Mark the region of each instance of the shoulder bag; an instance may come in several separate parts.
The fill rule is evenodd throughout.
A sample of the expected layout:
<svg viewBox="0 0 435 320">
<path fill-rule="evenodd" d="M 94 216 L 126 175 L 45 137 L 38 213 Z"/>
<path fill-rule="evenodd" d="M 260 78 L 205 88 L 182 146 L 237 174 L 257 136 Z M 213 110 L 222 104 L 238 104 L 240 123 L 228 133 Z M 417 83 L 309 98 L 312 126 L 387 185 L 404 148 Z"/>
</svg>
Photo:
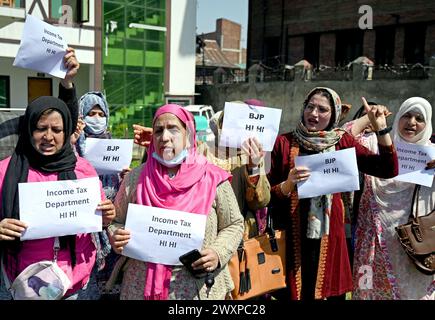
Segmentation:
<svg viewBox="0 0 435 320">
<path fill-rule="evenodd" d="M 235 287 L 231 294 L 233 299 L 238 300 L 244 300 L 264 294 L 286 287 L 286 242 L 284 230 L 274 230 L 270 210 L 268 210 L 266 230 L 264 234 L 248 239 L 243 240 L 238 249 L 229 262 L 229 268 Z"/>
<path fill-rule="evenodd" d="M 420 185 L 416 185 L 413 196 L 409 221 L 405 224 L 396 227 L 398 238 L 404 250 L 414 263 L 417 269 L 423 273 L 429 275 L 435 274 L 435 210 L 433 210 L 425 216 L 418 216 L 418 198 L 420 187 Z M 414 203 L 416 203 L 416 209 L 414 214 Z"/>
<path fill-rule="evenodd" d="M 59 243 L 59 238 L 56 236 L 53 248 L 54 252 L 54 256 L 52 261 L 46 260 L 34 263 L 25 268 L 16 278 L 11 285 L 2 262 L 2 272 L 6 287 L 11 294 L 14 300 L 60 300 L 65 294 L 70 287 L 71 283 L 68 277 L 62 269 L 57 264 L 57 254 L 60 248 Z"/>
</svg>

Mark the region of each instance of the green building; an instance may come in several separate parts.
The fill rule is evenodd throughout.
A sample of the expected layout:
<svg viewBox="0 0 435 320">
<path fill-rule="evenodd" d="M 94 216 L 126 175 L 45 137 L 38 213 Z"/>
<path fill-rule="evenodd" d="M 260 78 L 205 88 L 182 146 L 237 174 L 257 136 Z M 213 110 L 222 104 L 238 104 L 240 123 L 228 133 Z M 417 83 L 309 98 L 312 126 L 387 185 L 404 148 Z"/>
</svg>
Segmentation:
<svg viewBox="0 0 435 320">
<path fill-rule="evenodd" d="M 102 85 L 111 109 L 111 131 L 115 137 L 132 137 L 131 124 L 140 123 L 149 126 L 156 108 L 162 105 L 165 101 L 164 80 L 165 73 L 166 27 L 166 0 L 103 0 L 102 49 Z"/>
<path fill-rule="evenodd" d="M 57 95 L 57 90 L 60 79 L 35 70 L 14 68 L 13 63 L 19 49 L 26 15 L 31 15 L 51 24 L 59 25 L 69 46 L 75 48 L 77 57 L 80 63 L 80 69 L 74 80 L 78 97 L 89 91 L 104 91 L 110 107 L 110 130 L 115 138 L 132 137 L 132 124 L 137 123 L 150 127 L 153 114 L 157 108 L 166 103 L 192 104 L 195 93 L 195 64 L 196 0 L 52 0 L 48 1 L 34 0 L 9 0 L 0 2 L 0 84 L 0 108 L 24 109 L 32 99 L 44 95 Z"/>
</svg>

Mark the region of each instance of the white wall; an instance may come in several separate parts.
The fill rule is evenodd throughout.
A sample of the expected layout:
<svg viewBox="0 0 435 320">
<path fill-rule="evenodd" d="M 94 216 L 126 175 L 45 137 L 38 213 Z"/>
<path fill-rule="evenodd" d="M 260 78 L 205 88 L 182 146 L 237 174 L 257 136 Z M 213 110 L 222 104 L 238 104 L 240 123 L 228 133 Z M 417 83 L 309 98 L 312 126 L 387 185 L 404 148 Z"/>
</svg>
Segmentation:
<svg viewBox="0 0 435 320">
<path fill-rule="evenodd" d="M 64 36 L 68 44 L 73 47 L 75 46 L 88 47 L 77 51 L 77 56 L 81 63 L 90 64 L 94 64 L 94 52 L 95 40 L 94 31 L 85 29 L 64 27 L 59 26 L 60 31 Z M 19 41 L 21 39 L 24 26 L 24 20 L 22 21 L 16 21 L 9 24 L 0 29 L 0 38 L 1 38 Z M 6 47 L 2 47 L 0 51 L 0 57 L 15 57 L 19 47 L 19 43 L 15 44 L 10 44 Z M 84 26 L 94 26 L 94 6 L 95 0 L 90 0 L 90 23 L 84 23 Z M 33 16 L 42 19 L 43 16 L 38 5 L 36 5 L 32 13 Z M 28 0 L 26 3 L 26 7 L 25 11 L 29 12 L 31 5 L 34 0 Z M 44 5 L 44 9 L 47 15 L 49 14 L 48 5 L 48 0 L 42 1 Z"/>
<path fill-rule="evenodd" d="M 196 28 L 196 0 L 171 0 L 171 7 L 170 36 L 170 55 L 169 76 L 169 87 L 166 95 L 180 96 L 181 95 L 193 96 L 195 91 L 195 50 Z"/>
<path fill-rule="evenodd" d="M 17 43 L 0 42 L 0 75 L 5 75 L 10 77 L 10 87 L 11 107 L 18 108 L 27 106 L 27 89 L 28 77 L 37 77 L 37 71 L 13 67 L 12 64 L 19 48 L 19 42 L 21 39 L 24 26 L 24 19 L 20 20 L 16 20 L 0 28 L 0 38 L 14 41 Z M 79 28 L 59 27 L 69 46 L 73 47 L 80 46 L 80 49 L 76 49 L 76 55 L 81 66 L 75 81 L 78 96 L 90 90 L 93 90 L 94 78 L 94 56 L 95 36 L 93 30 Z M 95 4 L 95 0 L 90 0 L 89 10 L 90 13 L 89 22 L 82 25 L 86 26 L 94 27 Z M 59 79 L 53 77 L 53 95 L 57 97 L 58 91 Z M 36 5 L 32 13 L 33 16 L 42 19 L 43 15 L 38 5 Z M 47 16 L 49 15 L 49 0 L 41 0 Z M 34 0 L 27 0 L 26 5 L 25 12 L 29 12 Z M 97 0 L 100 6 L 102 1 Z M 48 74 L 47 77 L 52 77 Z"/>
<path fill-rule="evenodd" d="M 10 77 L 10 95 L 11 101 L 10 108 L 25 108 L 28 103 L 28 77 L 37 77 L 37 72 L 30 70 L 14 67 L 12 65 L 14 59 L 8 58 L 0 58 L 0 75 L 5 75 Z M 91 89 L 90 79 L 89 74 L 91 69 L 89 65 L 81 64 L 79 72 L 74 81 L 76 88 L 78 98 L 79 97 Z M 52 78 L 53 91 L 52 94 L 57 97 L 58 94 L 58 88 L 60 80 L 46 74 L 47 78 Z"/>
</svg>

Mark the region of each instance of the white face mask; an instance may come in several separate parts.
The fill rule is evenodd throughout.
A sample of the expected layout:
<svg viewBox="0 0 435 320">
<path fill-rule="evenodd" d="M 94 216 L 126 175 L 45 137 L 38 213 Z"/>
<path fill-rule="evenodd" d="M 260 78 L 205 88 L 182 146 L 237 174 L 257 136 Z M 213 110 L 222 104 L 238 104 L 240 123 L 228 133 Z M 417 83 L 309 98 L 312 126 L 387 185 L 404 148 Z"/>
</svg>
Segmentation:
<svg viewBox="0 0 435 320">
<path fill-rule="evenodd" d="M 106 124 L 107 120 L 106 117 L 95 117 L 87 116 L 84 118 L 85 124 L 86 122 L 86 127 L 88 127 L 88 131 L 91 131 L 92 134 L 98 134 L 103 133 L 106 129 Z"/>
<path fill-rule="evenodd" d="M 153 152 L 152 157 L 156 160 L 162 165 L 169 168 L 172 168 L 180 164 L 186 159 L 188 155 L 188 151 L 187 149 L 183 149 L 179 154 L 172 159 L 170 160 L 166 160 L 161 157 L 155 152 Z"/>
</svg>

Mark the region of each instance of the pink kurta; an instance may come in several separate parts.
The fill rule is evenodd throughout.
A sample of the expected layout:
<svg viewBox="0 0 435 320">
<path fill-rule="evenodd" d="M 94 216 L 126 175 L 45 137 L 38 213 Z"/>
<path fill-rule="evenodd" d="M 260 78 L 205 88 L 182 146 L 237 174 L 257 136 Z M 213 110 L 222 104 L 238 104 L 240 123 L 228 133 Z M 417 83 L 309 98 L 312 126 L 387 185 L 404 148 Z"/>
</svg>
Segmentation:
<svg viewBox="0 0 435 320">
<path fill-rule="evenodd" d="M 72 288 L 67 291 L 66 296 L 72 294 L 84 286 L 88 281 L 95 263 L 96 257 L 96 248 L 92 240 L 91 234 L 77 234 L 76 239 L 76 264 L 73 269 L 71 263 L 70 253 L 68 248 L 60 250 L 58 254 L 58 264 L 63 271 L 67 274 L 72 284 Z M 53 252 L 54 238 L 47 238 L 45 239 L 31 240 L 23 241 L 19 256 L 18 272 L 22 271 L 28 266 L 33 263 L 44 260 L 53 260 Z M 97 177 L 96 171 L 88 161 L 78 156 L 75 171 L 77 179 L 93 177 Z M 28 182 L 38 182 L 57 181 L 58 177 L 57 173 L 48 174 L 37 171 L 29 167 Z M 11 158 L 9 157 L 0 162 L 0 203 L 1 201 L 4 178 L 9 162 Z M 14 277 L 9 270 L 5 270 L 12 282 Z M 102 200 L 105 198 L 104 192 L 101 187 Z"/>
</svg>

